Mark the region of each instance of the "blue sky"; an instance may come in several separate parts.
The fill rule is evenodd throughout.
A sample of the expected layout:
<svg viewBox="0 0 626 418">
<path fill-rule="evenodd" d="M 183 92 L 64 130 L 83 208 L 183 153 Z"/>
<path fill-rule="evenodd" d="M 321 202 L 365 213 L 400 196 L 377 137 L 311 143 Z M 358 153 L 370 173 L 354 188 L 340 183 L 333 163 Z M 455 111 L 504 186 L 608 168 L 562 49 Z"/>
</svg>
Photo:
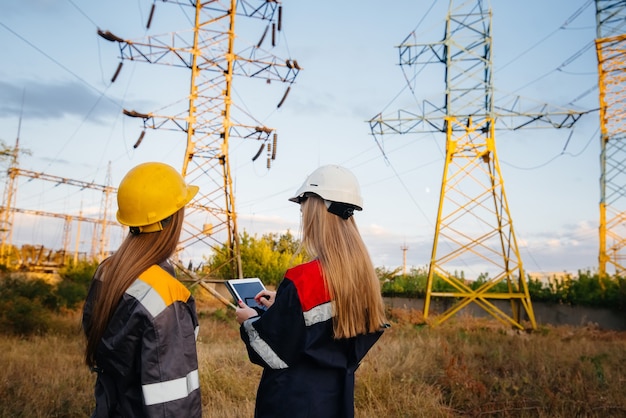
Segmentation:
<svg viewBox="0 0 626 418">
<path fill-rule="evenodd" d="M 337 163 L 346 166 L 360 178 L 365 209 L 356 220 L 377 266 L 398 267 L 402 265 L 402 246 L 407 246 L 407 267 L 426 267 L 432 246 L 445 149 L 444 135 L 420 134 L 384 137 L 385 157 L 373 139 L 366 121 L 382 111 L 384 115 L 426 99 L 442 104 L 443 67 L 438 67 L 417 78 L 412 95 L 407 87 L 395 47 L 413 30 L 424 44 L 442 39 L 448 2 L 425 0 L 370 1 L 284 0 L 283 5 L 283 32 L 275 55 L 297 59 L 303 69 L 282 108 L 276 109 L 284 88 L 235 79 L 236 96 L 260 121 L 279 130 L 277 157 L 268 171 L 263 157 L 252 163 L 257 144 L 232 143 L 231 158 L 240 228 L 252 234 L 299 230 L 299 208 L 287 200 L 308 174 L 321 164 Z M 132 148 L 142 129 L 141 121 L 121 115 L 121 108 L 153 111 L 188 95 L 189 73 L 127 60 L 115 84 L 109 81 L 119 62 L 117 46 L 96 36 L 97 27 L 127 39 L 143 39 L 151 1 L 125 1 L 37 0 L 26 2 L 0 0 L 0 139 L 9 144 L 15 143 L 21 114 L 20 145 L 30 153 L 20 156 L 20 168 L 105 185 L 110 165 L 110 184 L 116 186 L 129 168 L 144 161 L 157 160 L 181 167 L 184 138 L 152 132 L 137 150 Z M 498 130 L 496 139 L 505 187 L 525 269 L 531 272 L 557 272 L 596 268 L 598 251 L 599 153 L 598 112 L 590 112 L 571 129 L 523 129 L 515 132 Z M 527 103 L 546 103 L 582 111 L 598 108 L 597 69 L 593 40 L 596 32 L 593 0 L 563 0 L 514 2 L 493 0 L 493 69 L 496 100 L 522 95 Z M 19 183 L 16 207 L 87 216 L 100 210 L 101 194 L 24 178 Z M 16 215 L 14 244 L 40 243 L 61 248 L 64 223 L 47 218 Z M 189 29 L 176 4 L 158 2 L 150 34 Z M 88 249 L 92 239 L 92 226 L 83 225 L 78 246 Z M 121 230 L 112 236 L 113 245 L 121 239 Z M 257 43 L 257 34 L 250 34 L 249 43 Z"/>
</svg>

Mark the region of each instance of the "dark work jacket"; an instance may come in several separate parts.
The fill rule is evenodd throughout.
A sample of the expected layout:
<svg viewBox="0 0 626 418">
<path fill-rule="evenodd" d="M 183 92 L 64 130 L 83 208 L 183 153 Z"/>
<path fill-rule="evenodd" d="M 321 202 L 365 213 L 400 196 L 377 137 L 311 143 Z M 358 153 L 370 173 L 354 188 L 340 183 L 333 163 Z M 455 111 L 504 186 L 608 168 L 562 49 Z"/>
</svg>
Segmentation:
<svg viewBox="0 0 626 418">
<path fill-rule="evenodd" d="M 97 348 L 96 359 L 98 373 L 95 388 L 96 410 L 91 417 L 200 417 L 202 413 L 199 383 L 196 343 L 198 325 L 195 302 L 188 289 L 173 277 L 173 268 L 170 273 L 159 266 L 155 265 L 144 272 L 126 291 L 120 301 Z M 87 330 L 91 320 L 94 299 L 102 282 L 94 277 L 83 311 L 83 328 Z"/>
<path fill-rule="evenodd" d="M 274 304 L 265 312 L 258 316 L 250 318 L 240 326 L 241 336 L 246 345 L 250 360 L 264 368 L 257 394 L 255 410 L 255 418 L 350 418 L 354 416 L 354 374 L 364 356 L 380 337 L 383 331 L 344 339 L 333 339 L 333 330 L 331 301 L 325 287 L 319 262 L 315 260 L 288 270 L 278 288 Z"/>
</svg>

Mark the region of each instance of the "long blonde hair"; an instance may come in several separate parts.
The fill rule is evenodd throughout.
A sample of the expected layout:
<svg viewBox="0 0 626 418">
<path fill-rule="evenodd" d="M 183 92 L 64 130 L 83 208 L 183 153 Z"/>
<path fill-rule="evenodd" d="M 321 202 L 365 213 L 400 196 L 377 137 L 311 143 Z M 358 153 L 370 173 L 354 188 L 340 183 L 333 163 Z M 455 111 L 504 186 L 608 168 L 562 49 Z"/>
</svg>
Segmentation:
<svg viewBox="0 0 626 418">
<path fill-rule="evenodd" d="M 301 202 L 302 216 L 302 243 L 310 256 L 317 257 L 320 262 L 326 285 L 333 302 L 334 315 L 333 322 L 334 338 L 346 338 L 379 330 L 386 322 L 384 305 L 382 299 L 379 282 L 369 254 L 359 232 L 354 217 L 344 219 L 327 211 L 324 201 L 316 195 L 311 195 Z"/>
<path fill-rule="evenodd" d="M 129 233 L 118 249 L 113 255 L 102 262 L 97 270 L 95 280 L 100 280 L 100 290 L 95 296 L 91 318 L 86 330 L 87 340 L 85 352 L 85 361 L 88 366 L 94 367 L 97 347 L 120 300 L 126 290 L 139 276 L 143 272 L 151 266 L 166 261 L 175 251 L 181 234 L 184 216 L 184 207 L 172 215 L 171 221 L 159 232 L 136 234 Z"/>
</svg>

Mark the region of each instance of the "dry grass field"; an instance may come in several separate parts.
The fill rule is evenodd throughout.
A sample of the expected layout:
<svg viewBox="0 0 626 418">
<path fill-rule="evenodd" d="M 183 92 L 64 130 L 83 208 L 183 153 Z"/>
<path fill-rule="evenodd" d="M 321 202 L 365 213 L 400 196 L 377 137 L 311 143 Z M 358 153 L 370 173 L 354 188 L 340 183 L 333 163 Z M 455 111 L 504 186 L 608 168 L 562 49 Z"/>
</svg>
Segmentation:
<svg viewBox="0 0 626 418">
<path fill-rule="evenodd" d="M 441 417 L 626 417 L 626 334 L 589 328 L 541 327 L 532 334 L 508 330 L 493 320 L 480 320 L 461 316 L 435 328 L 416 324 L 422 322 L 418 311 L 395 310 L 391 313 L 392 327 L 368 355 L 358 371 L 355 400 L 358 418 Z M 92 390 L 94 377 L 83 364 L 81 357 L 83 342 L 78 326 L 79 315 L 75 313 L 58 317 L 54 334 L 25 338 L 3 336 L 0 341 L 0 417 L 89 417 L 93 407 Z M 256 387 L 261 372 L 260 368 L 249 363 L 244 346 L 239 339 L 238 328 L 230 311 L 205 306 L 201 311 L 201 330 L 199 338 L 200 376 L 205 417 L 234 418 L 252 417 Z"/>
</svg>

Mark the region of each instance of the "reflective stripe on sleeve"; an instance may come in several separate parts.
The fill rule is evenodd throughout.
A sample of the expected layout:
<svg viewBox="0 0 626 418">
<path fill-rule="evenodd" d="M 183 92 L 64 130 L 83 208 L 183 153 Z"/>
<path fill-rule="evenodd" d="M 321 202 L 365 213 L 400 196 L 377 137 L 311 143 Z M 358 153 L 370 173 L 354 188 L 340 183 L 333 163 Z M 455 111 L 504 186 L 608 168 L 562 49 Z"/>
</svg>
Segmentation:
<svg viewBox="0 0 626 418">
<path fill-rule="evenodd" d="M 149 268 L 141 274 L 139 278 L 132 283 L 126 291 L 127 294 L 137 299 L 146 310 L 151 314 L 153 318 L 157 316 L 173 303 L 178 301 L 186 303 L 190 297 L 190 293 L 188 289 L 168 273 L 158 266 L 154 265 Z"/>
<path fill-rule="evenodd" d="M 190 393 L 199 388 L 199 375 L 197 369 L 188 374 L 184 377 L 167 381 L 142 385 L 142 389 L 144 398 L 145 405 L 151 405 L 163 403 L 187 397 Z"/>
<path fill-rule="evenodd" d="M 305 324 L 306 326 L 310 326 L 319 323 L 324 322 L 331 319 L 333 315 L 332 312 L 332 306 L 331 302 L 326 302 L 311 309 L 303 313 Z"/>
<path fill-rule="evenodd" d="M 259 356 L 273 369 L 284 369 L 289 367 L 272 349 L 259 335 L 252 325 L 260 317 L 256 317 L 243 322 L 244 329 L 249 337 L 250 345 Z"/>
<path fill-rule="evenodd" d="M 146 309 L 154 318 L 167 307 L 163 299 L 157 291 L 153 289 L 150 285 L 140 279 L 134 281 L 126 291 L 126 293 L 136 298 Z"/>
</svg>

